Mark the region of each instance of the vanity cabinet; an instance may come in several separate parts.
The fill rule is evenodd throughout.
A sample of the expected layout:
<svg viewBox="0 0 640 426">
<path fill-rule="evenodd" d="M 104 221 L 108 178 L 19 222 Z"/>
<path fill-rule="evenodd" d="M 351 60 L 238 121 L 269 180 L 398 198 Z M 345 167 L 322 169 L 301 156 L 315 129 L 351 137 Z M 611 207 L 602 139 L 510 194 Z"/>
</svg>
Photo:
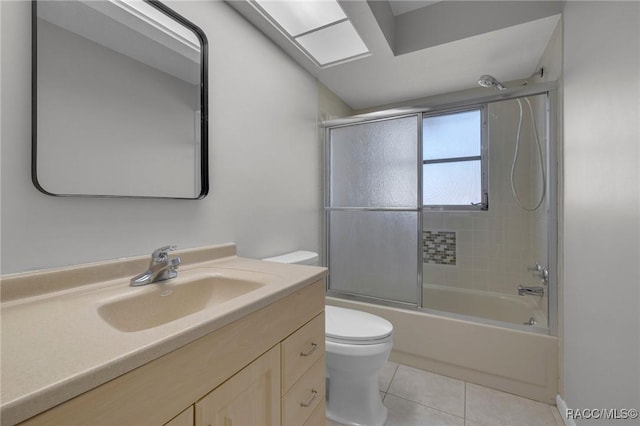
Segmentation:
<svg viewBox="0 0 640 426">
<path fill-rule="evenodd" d="M 166 422 L 165 426 L 193 426 L 194 422 L 194 408 L 195 407 L 191 406 L 167 423 Z"/>
<path fill-rule="evenodd" d="M 244 316 L 196 340 L 32 418 L 20 425 L 138 425 L 198 426 L 203 425 L 278 425 L 313 426 L 325 424 L 324 331 L 324 280 L 319 280 Z"/>
<path fill-rule="evenodd" d="M 282 426 L 294 426 L 307 425 L 307 421 L 316 408 L 321 406 L 323 413 L 325 404 L 325 326 L 324 314 L 320 314 L 282 342 Z M 309 425 L 314 424 L 312 419 Z"/>
<path fill-rule="evenodd" d="M 257 425 L 314 426 L 324 424 L 325 377 L 324 340 L 324 314 L 320 314 L 227 381 L 195 404 L 195 426 Z M 316 409 L 323 411 L 320 418 L 312 417 Z"/>
<path fill-rule="evenodd" d="M 259 358 L 195 404 L 196 418 L 195 426 L 257 425 L 275 426 L 280 424 L 280 349 L 278 345 Z"/>
</svg>

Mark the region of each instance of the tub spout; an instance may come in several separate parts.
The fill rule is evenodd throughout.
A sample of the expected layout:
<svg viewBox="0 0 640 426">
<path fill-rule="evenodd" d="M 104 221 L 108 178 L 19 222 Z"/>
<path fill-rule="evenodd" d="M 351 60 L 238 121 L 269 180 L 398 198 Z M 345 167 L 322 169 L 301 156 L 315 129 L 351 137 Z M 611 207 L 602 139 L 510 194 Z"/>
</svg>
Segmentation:
<svg viewBox="0 0 640 426">
<path fill-rule="evenodd" d="M 520 285 L 518 287 L 518 293 L 520 296 L 527 295 L 533 295 L 542 297 L 544 294 L 544 288 L 542 287 L 531 287 Z"/>
</svg>

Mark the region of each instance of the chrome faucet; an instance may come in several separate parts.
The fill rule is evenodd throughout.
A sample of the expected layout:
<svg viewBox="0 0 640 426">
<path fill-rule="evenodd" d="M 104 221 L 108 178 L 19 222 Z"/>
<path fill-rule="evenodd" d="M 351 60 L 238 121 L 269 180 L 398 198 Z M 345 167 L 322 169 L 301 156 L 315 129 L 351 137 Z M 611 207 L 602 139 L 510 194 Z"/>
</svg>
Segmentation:
<svg viewBox="0 0 640 426">
<path fill-rule="evenodd" d="M 159 248 L 152 253 L 149 268 L 144 272 L 132 278 L 130 282 L 130 286 L 140 286 L 177 277 L 177 269 L 181 262 L 181 257 L 170 258 L 168 252 L 176 249 L 178 246 L 172 245 Z"/>
<path fill-rule="evenodd" d="M 544 294 L 544 287 L 532 287 L 520 285 L 518 287 L 518 293 L 520 296 L 527 295 L 533 295 L 542 297 Z"/>
</svg>

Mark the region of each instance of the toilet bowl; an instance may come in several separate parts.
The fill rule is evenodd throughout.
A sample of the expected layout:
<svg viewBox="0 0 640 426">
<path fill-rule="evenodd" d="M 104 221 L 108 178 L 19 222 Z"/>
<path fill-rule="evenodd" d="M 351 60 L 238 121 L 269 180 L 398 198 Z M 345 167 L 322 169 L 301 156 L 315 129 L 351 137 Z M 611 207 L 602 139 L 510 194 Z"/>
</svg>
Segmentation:
<svg viewBox="0 0 640 426">
<path fill-rule="evenodd" d="M 327 418 L 340 424 L 354 426 L 383 426 L 387 418 L 387 410 L 382 403 L 378 388 L 378 377 L 380 371 L 387 361 L 393 345 L 392 339 L 393 327 L 389 321 L 369 313 L 332 306 L 325 306 L 325 347 L 327 386 Z M 314 265 L 318 264 L 318 254 L 306 251 L 299 251 L 262 260 L 284 263 Z"/>
<path fill-rule="evenodd" d="M 387 361 L 392 348 L 392 324 L 386 320 L 377 316 L 359 311 L 331 306 L 325 306 L 325 331 L 327 380 L 327 419 L 346 425 L 382 426 L 387 418 L 387 409 L 383 406 L 378 388 L 378 377 L 381 369 Z"/>
</svg>

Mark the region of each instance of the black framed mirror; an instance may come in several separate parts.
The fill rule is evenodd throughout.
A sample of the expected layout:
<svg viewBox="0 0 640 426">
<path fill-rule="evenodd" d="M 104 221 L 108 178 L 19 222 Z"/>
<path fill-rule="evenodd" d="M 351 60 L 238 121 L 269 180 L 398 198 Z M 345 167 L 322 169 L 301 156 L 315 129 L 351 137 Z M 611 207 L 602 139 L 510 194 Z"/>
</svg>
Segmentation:
<svg viewBox="0 0 640 426">
<path fill-rule="evenodd" d="M 32 0 L 32 181 L 45 194 L 59 196 L 135 197 L 199 199 L 208 194 L 207 38 L 201 29 L 156 0 L 87 0 L 43 1 Z"/>
</svg>

